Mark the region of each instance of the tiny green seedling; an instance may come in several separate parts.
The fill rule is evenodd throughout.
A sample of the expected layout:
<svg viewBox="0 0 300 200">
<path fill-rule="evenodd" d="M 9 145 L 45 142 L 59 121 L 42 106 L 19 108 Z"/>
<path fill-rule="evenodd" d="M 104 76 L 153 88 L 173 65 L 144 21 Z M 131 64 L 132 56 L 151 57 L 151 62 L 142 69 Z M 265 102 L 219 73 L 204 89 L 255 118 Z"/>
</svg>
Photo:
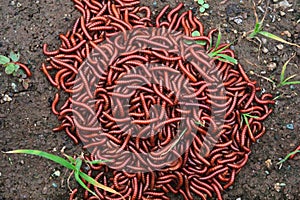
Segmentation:
<svg viewBox="0 0 300 200">
<path fill-rule="evenodd" d="M 296 54 L 295 54 L 285 62 L 282 68 L 282 70 L 280 76 L 280 83 L 276 86 L 279 87 L 287 85 L 291 85 L 300 84 L 300 81 L 289 81 L 298 75 L 296 74 L 292 75 L 286 78 L 285 77 L 285 72 L 288 64 L 291 60 L 292 59 L 294 58 Z"/>
<path fill-rule="evenodd" d="M 188 39 L 184 40 L 185 43 L 189 45 L 194 43 L 198 44 L 202 46 L 206 45 L 206 41 L 200 40 L 189 40 L 191 39 L 187 40 Z M 201 36 L 200 32 L 198 31 L 193 31 L 191 35 L 193 37 L 197 37 Z"/>
<path fill-rule="evenodd" d="M 254 5 L 253 10 L 254 8 L 254 13 L 256 21 L 255 25 L 254 30 L 250 31 L 250 34 L 248 36 L 249 39 L 253 39 L 254 38 L 259 34 L 265 37 L 281 42 L 289 45 L 296 46 L 299 48 L 300 48 L 300 46 L 297 44 L 289 42 L 281 38 L 280 37 L 266 31 L 263 31 L 263 23 L 267 12 L 265 12 L 265 14 L 261 21 L 258 20 L 258 17 L 255 8 L 255 3 L 253 2 Z"/>
<path fill-rule="evenodd" d="M 290 80 L 294 78 L 298 75 L 296 74 L 292 75 L 286 78 L 285 77 L 286 69 L 289 62 L 294 58 L 296 54 L 295 54 L 285 62 L 282 68 L 280 76 L 279 83 L 275 83 L 278 82 L 273 80 L 272 79 L 258 74 L 252 71 L 251 73 L 257 76 L 266 80 L 271 83 L 272 83 L 273 89 L 288 85 L 295 85 L 300 84 L 300 81 L 292 81 Z M 276 99 L 280 97 L 279 95 Z"/>
<path fill-rule="evenodd" d="M 203 0 L 198 0 L 197 2 L 200 7 L 199 11 L 201 12 L 199 13 L 204 13 L 205 11 L 206 10 L 210 7 L 208 3 L 207 3 Z"/>
<path fill-rule="evenodd" d="M 216 57 L 218 61 L 219 59 L 220 61 L 229 63 L 233 64 L 237 64 L 239 62 L 236 59 L 228 55 L 224 54 L 222 54 L 222 51 L 228 48 L 231 44 L 229 44 L 224 47 L 220 49 L 218 49 L 221 42 L 221 37 L 222 37 L 221 33 L 220 29 L 218 32 L 218 36 L 216 44 L 212 52 L 211 52 L 207 55 L 212 58 Z M 212 41 L 211 44 L 212 46 Z"/>
<path fill-rule="evenodd" d="M 47 159 L 55 162 L 73 171 L 76 180 L 82 187 L 95 196 L 99 198 L 96 193 L 90 190 L 82 180 L 82 179 L 95 186 L 108 192 L 119 195 L 120 196 L 125 200 L 125 198 L 119 193 L 113 189 L 102 184 L 101 184 L 91 177 L 85 173 L 81 171 L 81 168 L 83 161 L 89 164 L 99 164 L 107 162 L 110 162 L 110 160 L 100 160 L 88 161 L 84 160 L 83 154 L 77 157 L 76 159 L 72 157 L 65 154 L 64 155 L 68 160 L 62 158 L 53 154 L 49 154 L 49 153 L 37 150 L 31 150 L 24 149 L 20 150 L 15 150 L 4 153 L 11 154 L 27 154 L 39 156 L 43 157 Z"/>
<path fill-rule="evenodd" d="M 19 60 L 20 56 L 19 52 L 17 53 L 13 53 L 15 52 L 11 51 L 8 57 L 3 55 L 0 55 L 0 64 L 4 66 L 2 67 L 5 67 L 5 73 L 9 75 L 18 76 L 19 76 L 25 73 L 20 69 L 20 67 L 17 63 Z"/>
<path fill-rule="evenodd" d="M 247 126 L 250 133 L 252 134 L 252 133 L 249 122 L 248 118 L 252 118 L 256 119 L 260 117 L 256 116 L 255 116 L 248 114 L 250 113 L 243 113 L 241 116 L 241 122 L 240 126 L 242 126 L 243 122 L 245 121 L 246 126 Z"/>
<path fill-rule="evenodd" d="M 284 159 L 280 160 L 277 164 L 278 165 L 284 163 L 286 161 L 292 156 L 298 153 L 300 153 L 300 150 L 296 150 L 294 151 L 293 151 L 287 154 Z"/>
</svg>

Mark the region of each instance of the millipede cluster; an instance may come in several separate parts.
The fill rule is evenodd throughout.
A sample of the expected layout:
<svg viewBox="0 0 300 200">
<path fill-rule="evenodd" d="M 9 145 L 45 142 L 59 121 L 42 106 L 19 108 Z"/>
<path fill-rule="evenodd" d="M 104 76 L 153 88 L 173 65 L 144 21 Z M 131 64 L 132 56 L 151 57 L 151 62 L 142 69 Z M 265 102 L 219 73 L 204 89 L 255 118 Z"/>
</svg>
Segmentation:
<svg viewBox="0 0 300 200">
<path fill-rule="evenodd" d="M 220 53 L 234 58 L 234 53 L 227 44 L 221 44 L 215 49 L 215 36 L 218 30 L 214 29 L 205 34 L 203 25 L 190 11 L 182 12 L 183 3 L 172 9 L 166 6 L 153 21 L 150 8 L 139 6 L 140 2 L 135 0 L 98 1 L 94 0 L 73 0 L 77 9 L 81 12 L 81 17 L 76 20 L 72 30 L 60 35 L 61 45 L 57 50 L 49 51 L 46 43 L 43 48 L 44 53 L 48 58 L 41 68 L 53 86 L 58 89 L 52 104 L 52 112 L 59 117 L 61 124 L 54 131 L 64 130 L 75 143 L 82 142 L 91 154 L 86 156 L 86 160 L 109 160 L 107 164 L 90 165 L 87 173 L 101 183 L 119 192 L 125 199 L 170 199 L 170 194 L 182 195 L 182 199 L 207 199 L 215 196 L 222 200 L 222 192 L 233 184 L 236 175 L 246 163 L 251 152 L 250 145 L 265 133 L 265 128 L 262 123 L 272 112 L 270 105 L 274 103 L 270 94 L 256 95 L 260 90 L 255 81 L 250 80 L 240 64 L 235 65 L 217 57 L 208 56 L 211 52 L 221 50 Z M 121 197 L 88 185 L 99 197 L 93 196 L 85 190 L 84 199 L 122 199 Z M 77 194 L 77 188 L 70 194 L 70 200 L 75 199 Z M 63 92 L 69 95 L 66 101 L 60 97 Z M 198 31 L 200 36 L 192 37 L 193 31 Z M 202 41 L 204 45 L 198 45 L 196 41 Z"/>
</svg>

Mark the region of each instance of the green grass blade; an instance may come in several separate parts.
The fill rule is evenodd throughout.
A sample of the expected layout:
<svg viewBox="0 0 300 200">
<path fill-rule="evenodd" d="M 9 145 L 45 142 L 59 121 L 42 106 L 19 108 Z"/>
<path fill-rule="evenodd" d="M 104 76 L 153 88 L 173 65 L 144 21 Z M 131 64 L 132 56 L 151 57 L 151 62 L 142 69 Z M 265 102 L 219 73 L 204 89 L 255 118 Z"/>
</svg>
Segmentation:
<svg viewBox="0 0 300 200">
<path fill-rule="evenodd" d="M 261 28 L 261 26 L 262 22 L 257 22 L 255 25 L 255 27 L 251 34 L 247 37 L 252 38 L 253 38 L 260 32 Z"/>
<path fill-rule="evenodd" d="M 72 157 L 66 154 L 63 154 L 71 163 L 75 165 L 76 161 L 77 160 Z"/>
<path fill-rule="evenodd" d="M 300 84 L 300 81 L 291 81 L 289 82 L 284 82 L 279 86 L 290 85 L 295 85 Z"/>
<path fill-rule="evenodd" d="M 214 51 L 208 54 L 209 57 L 214 57 L 221 52 L 229 47 L 231 44 L 229 44 L 224 47 L 216 51 Z"/>
<path fill-rule="evenodd" d="M 195 121 L 193 122 L 197 125 L 199 125 L 203 127 L 205 126 L 205 122 L 203 123 L 202 123 L 199 121 Z"/>
<path fill-rule="evenodd" d="M 164 155 L 170 152 L 172 149 L 179 141 L 185 133 L 187 130 L 187 129 L 186 127 L 176 140 L 177 141 L 173 142 L 169 149 L 165 152 L 164 152 L 160 155 Z"/>
<path fill-rule="evenodd" d="M 258 33 L 264 36 L 278 41 L 284 43 L 294 46 L 296 46 L 300 48 L 300 46 L 296 44 L 289 42 L 275 35 L 265 31 L 259 31 Z"/>
<path fill-rule="evenodd" d="M 243 117 L 244 115 L 244 120 L 246 124 L 246 126 L 247 126 L 250 133 L 252 134 L 252 133 L 249 123 L 248 119 L 244 114 Z"/>
<path fill-rule="evenodd" d="M 74 173 L 75 178 L 76 180 L 80 185 L 82 187 L 89 192 L 95 196 L 99 198 L 96 193 L 90 190 L 80 178 L 79 173 L 80 175 L 80 169 L 82 164 L 82 160 L 79 158 L 80 159 L 76 159 L 76 169 Z"/>
<path fill-rule="evenodd" d="M 74 170 L 76 169 L 74 165 L 71 164 L 71 163 L 64 159 L 58 156 L 41 151 L 37 150 L 21 149 L 19 150 L 15 150 L 6 152 L 4 153 L 11 154 L 28 154 L 33 155 L 40 156 L 47 159 L 57 163 L 69 169 Z"/>
<path fill-rule="evenodd" d="M 218 48 L 221 42 L 221 36 L 222 38 L 221 33 L 221 32 L 222 31 L 218 30 L 218 36 L 215 48 L 216 50 Z"/>
<path fill-rule="evenodd" d="M 245 116 L 251 118 L 255 118 L 256 119 L 260 117 L 252 115 L 251 115 L 247 113 L 246 114 L 242 114 Z"/>
<path fill-rule="evenodd" d="M 296 74 L 293 75 L 285 79 L 283 82 L 287 82 L 291 79 L 292 79 L 298 75 Z"/>
<path fill-rule="evenodd" d="M 238 64 L 238 61 L 234 58 L 225 54 L 217 54 L 216 56 L 223 58 L 223 59 L 229 63 Z"/>
<path fill-rule="evenodd" d="M 108 162 L 112 162 L 112 160 L 95 160 L 91 161 L 86 161 L 86 163 L 93 165 L 107 163 Z"/>
<path fill-rule="evenodd" d="M 287 160 L 293 155 L 299 153 L 300 153 L 300 150 L 296 150 L 292 152 L 291 152 L 285 156 L 285 158 L 278 162 L 277 165 L 280 164 L 281 164 Z"/>
<path fill-rule="evenodd" d="M 122 197 L 122 199 L 126 200 L 125 199 L 119 192 L 118 192 L 113 189 L 102 184 L 101 184 L 91 177 L 86 174 L 82 172 L 79 172 L 80 177 L 81 177 L 89 183 L 101 189 L 111 193 L 114 194 L 116 194 Z"/>
</svg>

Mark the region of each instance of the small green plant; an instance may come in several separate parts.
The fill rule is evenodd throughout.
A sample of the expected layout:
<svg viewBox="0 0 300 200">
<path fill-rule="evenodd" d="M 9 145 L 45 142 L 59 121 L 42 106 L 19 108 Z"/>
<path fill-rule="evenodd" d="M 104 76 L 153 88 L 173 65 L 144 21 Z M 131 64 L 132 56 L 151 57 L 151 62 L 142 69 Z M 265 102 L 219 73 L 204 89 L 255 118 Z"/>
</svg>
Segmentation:
<svg viewBox="0 0 300 200">
<path fill-rule="evenodd" d="M 263 31 L 263 23 L 267 12 L 265 12 L 265 14 L 261 21 L 258 20 L 258 17 L 255 8 L 255 3 L 253 2 L 254 5 L 253 10 L 254 8 L 254 13 L 256 21 L 255 25 L 254 30 L 250 31 L 250 34 L 248 36 L 249 39 L 253 39 L 254 38 L 259 34 L 263 36 L 280 42 L 291 45 L 295 46 L 300 47 L 298 44 L 295 44 L 287 41 L 281 38 L 280 37 L 266 31 Z"/>
<path fill-rule="evenodd" d="M 284 163 L 286 161 L 292 156 L 298 153 L 300 153 L 300 150 L 296 150 L 294 151 L 293 151 L 287 154 L 284 159 L 280 160 L 277 164 L 278 165 Z"/>
<path fill-rule="evenodd" d="M 255 116 L 248 114 L 250 113 L 243 113 L 241 116 L 241 122 L 240 126 L 242 126 L 243 122 L 245 121 L 246 126 L 247 126 L 250 133 L 252 134 L 252 133 L 249 122 L 248 118 L 252 118 L 256 119 L 260 117 L 256 116 Z"/>
<path fill-rule="evenodd" d="M 200 32 L 198 31 L 193 31 L 192 33 L 192 37 L 197 37 L 201 36 Z M 206 41 L 196 40 L 196 44 L 202 45 L 202 46 L 206 45 Z"/>
<path fill-rule="evenodd" d="M 203 0 L 198 0 L 197 2 L 200 7 L 199 11 L 201 12 L 199 13 L 204 13 L 206 9 L 208 9 L 210 7 L 208 3 L 207 3 Z"/>
<path fill-rule="evenodd" d="M 23 72 L 22 71 L 17 63 L 19 60 L 20 56 L 19 52 L 17 53 L 13 53 L 15 52 L 11 51 L 8 57 L 3 55 L 0 55 L 0 64 L 4 66 L 2 67 L 5 67 L 5 73 L 9 75 L 12 74 L 14 76 L 18 76 L 22 75 Z"/>
<path fill-rule="evenodd" d="M 287 85 L 291 85 L 300 84 L 300 81 L 289 81 L 298 75 L 296 74 L 292 75 L 286 78 L 285 77 L 285 72 L 288 64 L 291 60 L 292 59 L 294 58 L 296 54 L 295 54 L 285 62 L 282 68 L 282 70 L 280 76 L 280 81 L 278 85 L 276 86 L 279 87 Z"/>
<path fill-rule="evenodd" d="M 111 188 L 101 184 L 91 177 L 85 173 L 81 171 L 81 167 L 83 163 L 84 162 L 92 165 L 97 164 L 105 163 L 106 162 L 111 162 L 108 160 L 102 160 L 86 161 L 83 156 L 83 154 L 82 154 L 76 158 L 76 159 L 72 157 L 65 154 L 64 155 L 68 160 L 65 159 L 60 157 L 53 154 L 49 154 L 49 153 L 37 150 L 34 150 L 23 149 L 19 150 L 15 150 L 4 153 L 11 154 L 27 154 L 39 156 L 43 157 L 47 159 L 55 162 L 67 168 L 68 169 L 72 170 L 72 174 L 74 171 L 74 175 L 77 182 L 85 189 L 95 196 L 99 198 L 96 193 L 90 190 L 82 180 L 82 179 L 95 186 L 108 192 L 119 195 L 125 200 L 125 198 L 119 193 Z"/>
<path fill-rule="evenodd" d="M 218 32 L 218 36 L 215 47 L 214 48 L 214 49 L 207 55 L 212 58 L 216 57 L 219 60 L 223 62 L 232 63 L 232 64 L 236 64 L 239 62 L 234 58 L 225 54 L 222 54 L 221 52 L 229 47 L 232 44 L 229 44 L 224 47 L 220 49 L 218 49 L 221 42 L 221 37 L 222 37 L 220 29 Z M 212 46 L 212 41 L 211 44 Z"/>
<path fill-rule="evenodd" d="M 273 87 L 273 89 L 288 85 L 293 85 L 300 84 L 300 81 L 292 81 L 290 80 L 294 78 L 298 75 L 296 74 L 292 75 L 286 78 L 285 77 L 286 69 L 289 62 L 294 58 L 296 54 L 295 54 L 285 62 L 282 68 L 280 76 L 279 83 L 278 83 L 270 78 L 257 74 L 253 72 L 251 73 L 266 80 L 272 83 Z"/>
</svg>

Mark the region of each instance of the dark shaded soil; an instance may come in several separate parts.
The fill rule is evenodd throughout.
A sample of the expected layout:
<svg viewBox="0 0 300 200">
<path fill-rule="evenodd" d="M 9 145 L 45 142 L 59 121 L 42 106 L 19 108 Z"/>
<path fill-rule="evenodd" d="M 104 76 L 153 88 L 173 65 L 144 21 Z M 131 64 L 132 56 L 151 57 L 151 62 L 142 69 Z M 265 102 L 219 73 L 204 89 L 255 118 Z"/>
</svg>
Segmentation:
<svg viewBox="0 0 300 200">
<path fill-rule="evenodd" d="M 4 95 L 8 95 L 12 98 L 12 102 L 0 102 L 0 147 L 2 151 L 24 148 L 37 149 L 58 154 L 61 148 L 66 145 L 66 151 L 70 156 L 81 152 L 80 146 L 74 146 L 70 139 L 63 133 L 53 133 L 51 129 L 58 125 L 58 121 L 51 112 L 50 104 L 55 92 L 39 70 L 44 59 L 41 48 L 43 43 L 58 45 L 58 34 L 66 32 L 79 14 L 74 8 L 71 1 L 55 0 L 6 1 L 0 0 L 0 19 L 1 23 L 0 36 L 0 55 L 7 55 L 11 49 L 21 52 L 21 62 L 28 64 L 33 74 L 29 87 L 26 91 L 17 78 L 4 74 L 4 68 L 0 69 L 0 100 Z M 275 96 L 282 95 L 276 102 L 274 112 L 265 123 L 267 132 L 252 149 L 252 153 L 247 164 L 238 175 L 234 185 L 224 193 L 224 199 L 300 199 L 300 168 L 299 155 L 293 160 L 285 162 L 280 170 L 276 162 L 281 158 L 294 149 L 300 142 L 299 130 L 300 126 L 300 100 L 298 96 L 300 86 L 286 86 L 272 90 L 272 85 L 265 80 L 257 76 L 251 77 L 258 81 L 261 87 Z M 1 153 L 0 170 L 0 200 L 23 199 L 68 199 L 69 192 L 66 182 L 69 172 L 57 165 L 40 158 L 21 155 L 5 155 Z M 258 44 L 244 39 L 235 42 L 234 49 L 246 72 L 253 71 L 258 74 L 278 80 L 284 62 L 295 52 L 300 53 L 298 48 L 283 44 L 282 50 L 279 43 L 269 39 L 263 42 L 261 49 Z M 209 0 L 208 16 L 200 16 L 206 30 L 217 27 L 221 27 L 223 40 L 233 41 L 254 27 L 255 19 L 250 1 L 231 0 L 221 6 L 217 0 Z M 265 30 L 280 36 L 290 42 L 299 43 L 300 25 L 297 1 L 288 0 L 292 7 L 287 8 L 277 7 L 271 2 L 265 22 Z M 298 55 L 289 63 L 286 74 L 291 75 L 300 72 Z M 179 2 L 176 0 L 168 1 L 157 1 L 157 6 L 152 0 L 144 3 L 150 5 L 154 11 L 169 3 L 174 6 Z M 186 8 L 194 9 L 197 14 L 198 7 L 192 0 L 188 0 L 186 4 Z M 277 192 L 274 187 L 276 183 L 285 183 Z M 52 173 L 58 169 L 61 173 L 60 177 L 53 177 Z M 270 158 L 273 164 L 268 168 L 264 162 Z M 235 17 L 242 19 L 241 25 L 234 22 Z M 294 130 L 287 129 L 286 124 L 294 124 Z M 268 67 L 273 61 L 277 66 L 272 70 Z M 260 4 L 261 9 L 266 10 L 266 4 Z M 258 13 L 261 19 L 263 14 L 258 8 Z M 290 35 L 281 35 L 285 31 L 289 31 Z M 13 89 L 12 84 L 16 84 L 17 88 Z M 294 78 L 300 80 L 300 76 Z"/>
</svg>

